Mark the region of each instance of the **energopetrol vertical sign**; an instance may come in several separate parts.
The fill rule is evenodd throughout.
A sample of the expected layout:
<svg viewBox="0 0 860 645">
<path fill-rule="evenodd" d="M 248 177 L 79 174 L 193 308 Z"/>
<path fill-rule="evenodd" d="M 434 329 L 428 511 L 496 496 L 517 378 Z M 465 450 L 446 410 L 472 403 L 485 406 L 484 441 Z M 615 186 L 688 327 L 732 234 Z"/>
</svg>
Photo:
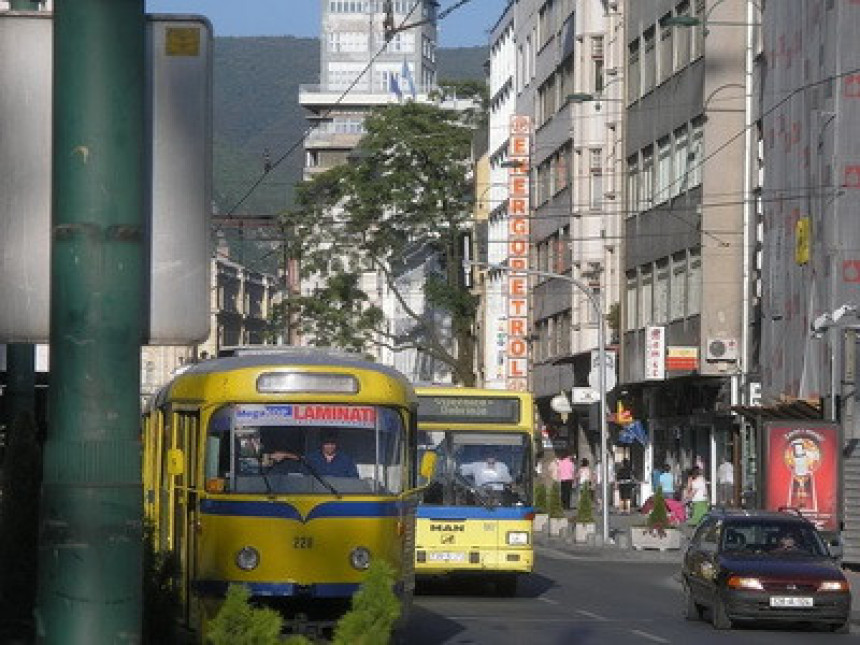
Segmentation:
<svg viewBox="0 0 860 645">
<path fill-rule="evenodd" d="M 773 421 L 764 423 L 764 468 L 765 508 L 772 510 L 788 507 L 796 509 L 820 529 L 835 531 L 839 526 L 840 507 L 841 447 L 840 425 L 832 423 L 809 421 L 787 422 Z"/>
<path fill-rule="evenodd" d="M 507 261 L 510 268 L 508 273 L 507 314 L 508 325 L 507 334 L 507 387 L 512 390 L 523 391 L 528 390 L 528 373 L 529 353 L 527 340 L 529 307 L 529 283 L 527 271 L 529 267 L 530 199 L 530 185 L 531 121 L 529 116 L 513 115 L 510 120 L 508 157 L 510 162 L 508 180 L 508 216 L 509 220 Z"/>
</svg>

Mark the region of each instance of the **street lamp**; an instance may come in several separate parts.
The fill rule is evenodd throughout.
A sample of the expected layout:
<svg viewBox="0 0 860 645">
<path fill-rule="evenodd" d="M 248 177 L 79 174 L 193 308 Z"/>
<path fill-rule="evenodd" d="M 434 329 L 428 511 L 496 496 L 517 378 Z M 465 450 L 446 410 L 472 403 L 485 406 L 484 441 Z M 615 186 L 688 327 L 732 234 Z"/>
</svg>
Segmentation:
<svg viewBox="0 0 860 645">
<path fill-rule="evenodd" d="M 606 391 L 606 358 L 604 320 L 602 304 L 593 291 L 584 282 L 567 275 L 528 269 L 515 268 L 503 265 L 472 261 L 464 261 L 464 265 L 473 266 L 510 273 L 521 273 L 565 281 L 570 283 L 579 289 L 588 299 L 595 312 L 598 322 L 597 328 L 598 334 L 598 359 L 599 363 L 598 376 L 601 455 L 600 464 L 602 507 L 602 528 L 604 541 L 609 539 L 608 515 L 609 502 L 608 493 L 608 458 Z"/>
</svg>

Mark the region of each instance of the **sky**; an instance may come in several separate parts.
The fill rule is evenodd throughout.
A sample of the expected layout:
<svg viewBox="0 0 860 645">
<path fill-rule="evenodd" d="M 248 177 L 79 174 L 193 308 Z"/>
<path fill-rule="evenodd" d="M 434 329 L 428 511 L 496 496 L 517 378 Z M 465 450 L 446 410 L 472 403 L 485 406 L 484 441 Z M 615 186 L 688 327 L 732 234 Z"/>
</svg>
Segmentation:
<svg viewBox="0 0 860 645">
<path fill-rule="evenodd" d="M 197 14 L 206 16 L 212 24 L 215 36 L 275 36 L 318 37 L 320 29 L 320 0 L 145 0 L 146 13 Z M 468 0 L 465 4 L 455 9 L 438 25 L 439 35 L 439 46 L 445 48 L 487 45 L 490 30 L 501 15 L 509 0 Z M 439 12 L 444 11 L 456 4 L 459 0 L 439 0 Z"/>
</svg>

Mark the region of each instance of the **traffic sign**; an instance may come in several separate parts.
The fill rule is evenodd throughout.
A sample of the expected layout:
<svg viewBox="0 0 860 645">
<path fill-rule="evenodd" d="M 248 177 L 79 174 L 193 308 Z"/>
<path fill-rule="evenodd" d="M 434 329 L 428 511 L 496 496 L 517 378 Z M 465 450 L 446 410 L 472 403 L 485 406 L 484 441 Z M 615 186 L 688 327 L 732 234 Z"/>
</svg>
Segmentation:
<svg viewBox="0 0 860 645">
<path fill-rule="evenodd" d="M 606 393 L 610 392 L 617 385 L 616 368 L 616 351 L 609 350 L 604 352 L 605 358 L 604 384 Z M 599 350 L 591 350 L 591 370 L 588 377 L 588 382 L 590 387 L 599 391 L 600 389 L 600 380 L 598 368 L 600 363 L 600 354 Z"/>
<path fill-rule="evenodd" d="M 588 387 L 574 387 L 572 390 L 572 403 L 583 405 L 588 404 L 599 403 L 600 399 L 599 390 Z"/>
</svg>

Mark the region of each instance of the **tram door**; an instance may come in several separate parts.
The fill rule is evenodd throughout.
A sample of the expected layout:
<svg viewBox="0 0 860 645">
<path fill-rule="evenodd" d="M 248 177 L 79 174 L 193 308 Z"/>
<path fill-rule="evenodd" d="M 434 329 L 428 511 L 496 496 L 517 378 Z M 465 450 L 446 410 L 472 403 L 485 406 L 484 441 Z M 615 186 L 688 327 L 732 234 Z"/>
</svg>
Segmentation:
<svg viewBox="0 0 860 645">
<path fill-rule="evenodd" d="M 187 611 L 191 604 L 191 583 L 196 573 L 195 568 L 196 527 L 198 510 L 197 505 L 197 454 L 199 423 L 199 414 L 197 410 L 191 411 L 175 411 L 173 417 L 173 426 L 175 434 L 175 446 L 174 459 L 181 462 L 172 464 L 175 473 L 174 492 L 174 554 L 178 558 L 182 575 L 180 582 L 180 596 Z"/>
</svg>

